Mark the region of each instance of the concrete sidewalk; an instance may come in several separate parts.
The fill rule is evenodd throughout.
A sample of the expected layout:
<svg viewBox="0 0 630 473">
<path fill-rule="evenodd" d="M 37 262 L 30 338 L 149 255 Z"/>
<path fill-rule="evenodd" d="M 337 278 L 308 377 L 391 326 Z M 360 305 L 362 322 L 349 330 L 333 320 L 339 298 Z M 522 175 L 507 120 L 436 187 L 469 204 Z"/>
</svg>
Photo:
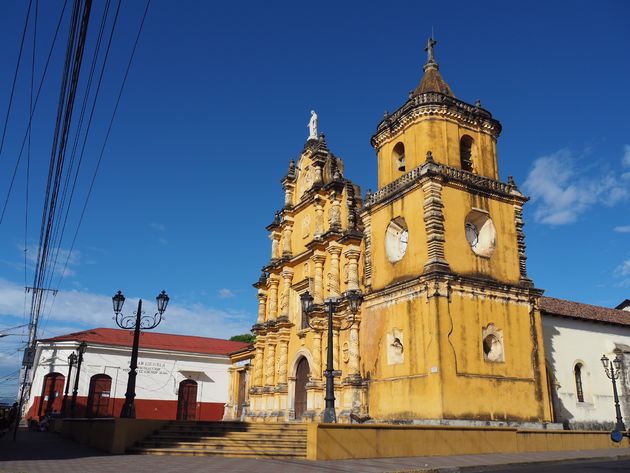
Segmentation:
<svg viewBox="0 0 630 473">
<path fill-rule="evenodd" d="M 52 433 L 43 433 L 20 430 L 16 442 L 9 433 L 0 440 L 0 473 L 122 473 L 126 472 L 151 473 L 237 472 L 250 473 L 278 473 L 301 472 L 306 473 L 327 472 L 361 472 L 370 473 L 393 472 L 453 472 L 486 466 L 492 467 L 537 462 L 554 462 L 596 458 L 612 460 L 630 457 L 630 447 L 615 449 L 563 452 L 469 455 L 353 460 L 311 462 L 304 460 L 244 459 L 212 457 L 118 455 L 109 455 L 66 439 Z"/>
</svg>

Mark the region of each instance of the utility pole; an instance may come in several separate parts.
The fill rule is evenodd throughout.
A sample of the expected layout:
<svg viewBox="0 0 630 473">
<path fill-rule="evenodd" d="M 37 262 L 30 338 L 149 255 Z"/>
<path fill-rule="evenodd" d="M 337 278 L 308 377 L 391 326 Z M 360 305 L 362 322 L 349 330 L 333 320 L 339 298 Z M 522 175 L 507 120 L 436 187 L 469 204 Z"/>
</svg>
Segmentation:
<svg viewBox="0 0 630 473">
<path fill-rule="evenodd" d="M 21 420 L 24 403 L 27 402 L 30 396 L 30 390 L 29 371 L 33 366 L 35 355 L 35 347 L 37 339 L 37 332 L 40 315 L 41 310 L 43 306 L 42 302 L 43 296 L 46 292 L 52 293 L 53 297 L 57 296 L 58 289 L 37 288 L 28 286 L 24 288 L 26 293 L 32 292 L 31 313 L 29 324 L 29 333 L 27 345 L 25 348 L 23 358 L 21 370 L 21 380 L 19 392 L 19 398 L 18 411 L 13 434 L 13 439 L 15 440 L 17 433 L 18 426 Z"/>
</svg>

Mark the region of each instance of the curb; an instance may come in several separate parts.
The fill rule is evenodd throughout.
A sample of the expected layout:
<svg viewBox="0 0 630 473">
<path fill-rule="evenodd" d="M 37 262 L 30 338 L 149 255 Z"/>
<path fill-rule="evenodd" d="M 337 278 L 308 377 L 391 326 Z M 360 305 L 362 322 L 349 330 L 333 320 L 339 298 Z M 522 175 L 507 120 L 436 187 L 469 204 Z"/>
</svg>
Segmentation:
<svg viewBox="0 0 630 473">
<path fill-rule="evenodd" d="M 522 466 L 535 464 L 541 466 L 559 464 L 564 464 L 605 461 L 617 461 L 630 460 L 630 454 L 625 454 L 621 455 L 602 456 L 592 457 L 579 457 L 550 460 L 540 460 L 516 461 L 498 464 L 467 466 L 455 466 L 416 468 L 401 470 L 392 470 L 387 473 L 465 473 L 488 472 L 502 470 Z"/>
</svg>

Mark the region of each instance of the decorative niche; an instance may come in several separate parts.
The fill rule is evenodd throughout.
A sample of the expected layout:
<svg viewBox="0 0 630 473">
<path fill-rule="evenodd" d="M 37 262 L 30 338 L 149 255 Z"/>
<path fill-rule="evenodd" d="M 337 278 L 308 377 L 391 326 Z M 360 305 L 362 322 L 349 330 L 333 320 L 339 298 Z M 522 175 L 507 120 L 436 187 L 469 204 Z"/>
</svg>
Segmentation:
<svg viewBox="0 0 630 473">
<path fill-rule="evenodd" d="M 406 253 L 408 240 L 408 228 L 403 217 L 397 217 L 391 221 L 386 230 L 385 241 L 385 248 L 387 256 L 390 262 L 394 263 L 401 260 Z"/>
<path fill-rule="evenodd" d="M 505 360 L 504 354 L 503 333 L 502 329 L 497 329 L 493 323 L 491 323 L 482 330 L 482 345 L 484 356 L 484 361 L 491 362 L 504 362 Z"/>
<path fill-rule="evenodd" d="M 494 252 L 496 245 L 496 230 L 492 220 L 488 212 L 480 209 L 472 209 L 465 218 L 464 227 L 466 238 L 473 252 L 478 256 L 486 258 L 490 258 Z"/>
<path fill-rule="evenodd" d="M 404 340 L 403 333 L 401 330 L 394 327 L 391 332 L 387 332 L 387 361 L 388 365 L 392 365 L 401 364 L 404 362 Z"/>
</svg>

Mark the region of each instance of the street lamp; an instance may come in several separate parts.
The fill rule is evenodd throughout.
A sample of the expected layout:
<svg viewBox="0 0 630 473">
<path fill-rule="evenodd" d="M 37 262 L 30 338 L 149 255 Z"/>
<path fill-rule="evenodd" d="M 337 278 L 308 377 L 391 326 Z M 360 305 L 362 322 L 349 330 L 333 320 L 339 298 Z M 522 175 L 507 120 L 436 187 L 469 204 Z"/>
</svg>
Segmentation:
<svg viewBox="0 0 630 473">
<path fill-rule="evenodd" d="M 346 302 L 352 316 L 352 319 L 347 327 L 340 327 L 340 330 L 347 330 L 355 323 L 355 316 L 359 309 L 362 299 L 362 294 L 356 290 L 346 291 L 344 298 L 339 299 L 333 298 L 326 299 L 323 304 L 327 311 L 327 363 L 325 373 L 326 380 L 325 399 L 325 408 L 323 414 L 323 423 L 336 423 L 334 387 L 333 348 L 333 316 L 339 306 Z M 307 291 L 300 296 L 303 313 L 307 315 L 307 324 L 313 329 L 317 329 L 310 324 L 309 315 L 313 313 L 316 308 L 313 303 L 313 296 Z"/>
<path fill-rule="evenodd" d="M 615 429 L 620 432 L 624 432 L 626 429 L 621 413 L 616 384 L 616 379 L 620 377 L 623 361 L 622 356 L 618 353 L 611 364 L 610 361 L 606 355 L 602 355 L 601 361 L 606 373 L 607 377 L 612 380 L 614 400 L 616 412 L 616 425 Z"/>
<path fill-rule="evenodd" d="M 68 372 L 63 400 L 62 402 L 61 417 L 65 417 L 67 406 L 67 399 L 69 390 L 71 374 L 73 366 L 77 361 L 77 356 L 75 352 L 72 352 L 68 357 L 68 366 L 69 364 Z"/>
<path fill-rule="evenodd" d="M 83 360 L 83 356 L 87 348 L 87 343 L 83 340 L 78 347 L 77 366 L 71 403 L 71 416 L 74 417 L 76 416 L 76 406 L 80 373 Z"/>
<path fill-rule="evenodd" d="M 119 291 L 112 297 L 113 307 L 115 314 L 114 320 L 119 327 L 125 329 L 134 329 L 134 335 L 127 389 L 125 395 L 125 402 L 122 408 L 120 418 L 136 418 L 134 400 L 136 395 L 135 392 L 140 330 L 150 330 L 158 326 L 163 319 L 163 315 L 170 299 L 166 292 L 162 291 L 156 298 L 158 312 L 151 316 L 143 315 L 142 308 L 142 299 L 139 299 L 137 309 L 134 315 L 122 315 L 122 308 L 126 297 Z"/>
</svg>

